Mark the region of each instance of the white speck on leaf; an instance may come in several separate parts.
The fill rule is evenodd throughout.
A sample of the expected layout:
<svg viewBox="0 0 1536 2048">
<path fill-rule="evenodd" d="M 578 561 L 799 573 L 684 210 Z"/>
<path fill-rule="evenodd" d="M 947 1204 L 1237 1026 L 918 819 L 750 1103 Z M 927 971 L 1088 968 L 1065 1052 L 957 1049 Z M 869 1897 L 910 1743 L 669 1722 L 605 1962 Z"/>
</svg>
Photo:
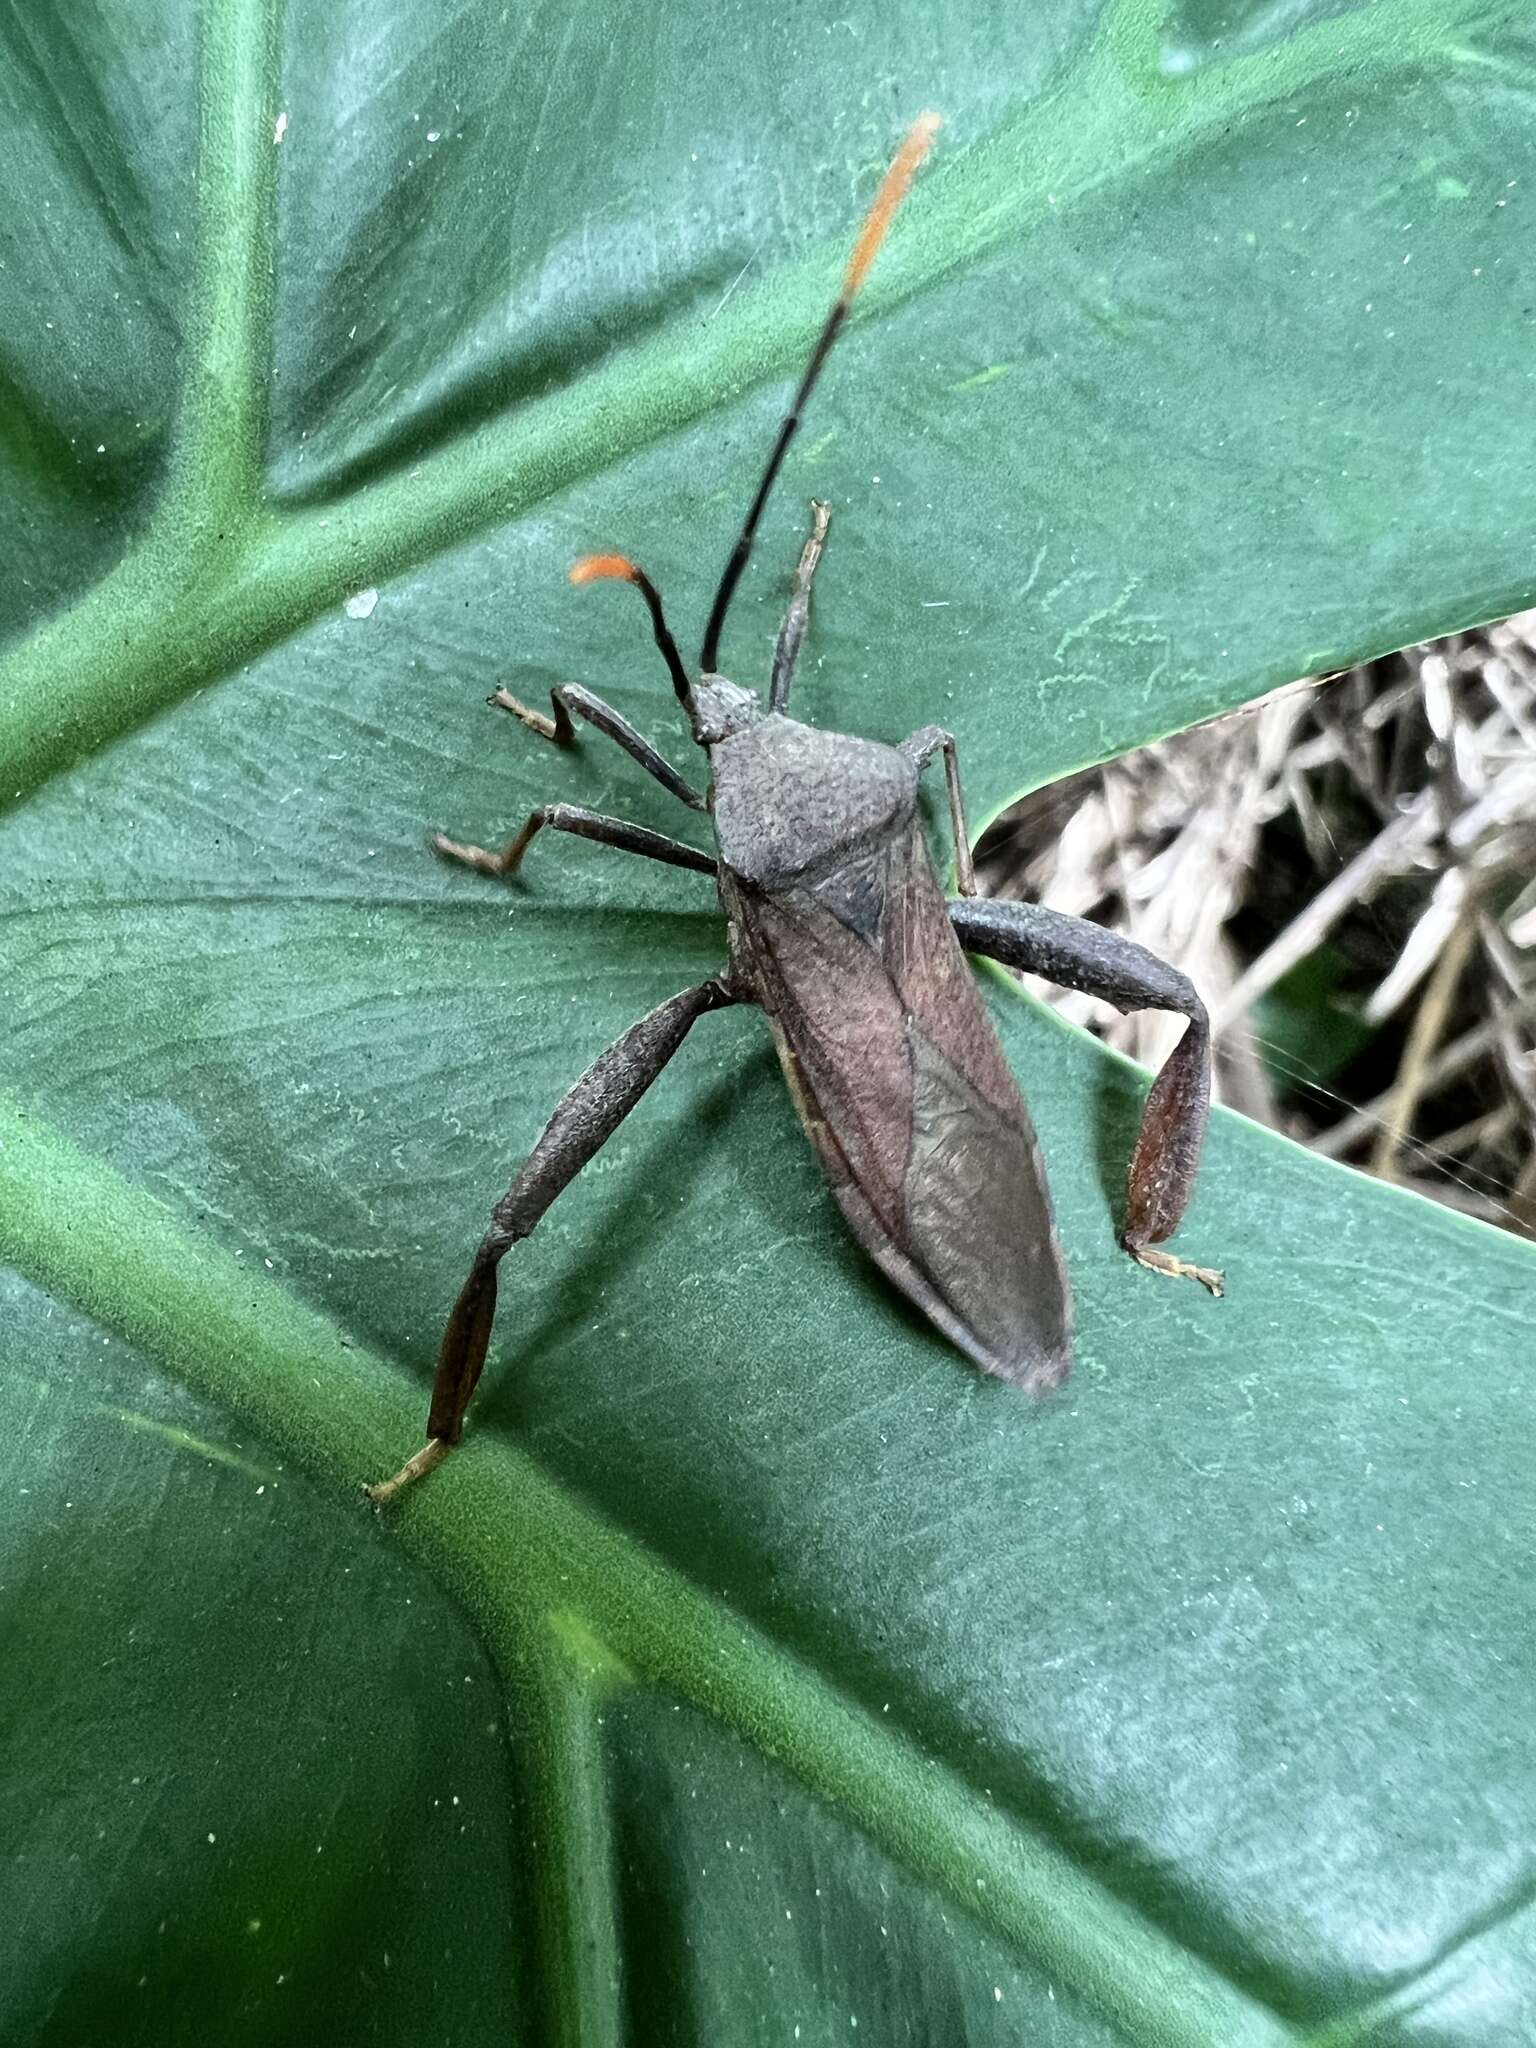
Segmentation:
<svg viewBox="0 0 1536 2048">
<path fill-rule="evenodd" d="M 379 593 L 377 589 L 371 587 L 355 593 L 346 599 L 344 608 L 347 616 L 354 619 L 365 619 L 372 615 L 378 601 Z"/>
<path fill-rule="evenodd" d="M 290 119 L 286 110 L 278 113 L 274 126 L 273 141 L 274 145 L 281 145 L 284 140 Z"/>
</svg>

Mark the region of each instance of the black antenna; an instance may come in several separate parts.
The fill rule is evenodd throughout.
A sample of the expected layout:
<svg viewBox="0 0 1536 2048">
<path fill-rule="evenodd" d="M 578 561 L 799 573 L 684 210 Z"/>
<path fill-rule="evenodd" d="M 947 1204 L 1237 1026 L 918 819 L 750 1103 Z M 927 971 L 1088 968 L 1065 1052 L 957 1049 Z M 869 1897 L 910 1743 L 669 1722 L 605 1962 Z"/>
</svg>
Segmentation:
<svg viewBox="0 0 1536 2048">
<path fill-rule="evenodd" d="M 714 672 L 725 616 L 752 549 L 759 520 L 804 409 L 825 362 L 882 243 L 896 209 L 906 193 L 941 124 L 938 115 L 926 112 L 913 124 L 891 164 L 862 227 L 844 275 L 843 284 L 815 346 L 789 412 L 781 424 L 771 456 L 723 574 L 710 613 L 700 657 L 701 672 Z"/>
<path fill-rule="evenodd" d="M 629 581 L 639 589 L 649 608 L 656 643 L 666 662 L 676 695 L 691 715 L 693 708 L 691 685 L 674 639 L 665 621 L 659 592 L 645 573 L 627 558 L 619 555 L 593 555 L 581 559 L 569 570 L 569 581 L 578 585 L 605 578 Z"/>
</svg>

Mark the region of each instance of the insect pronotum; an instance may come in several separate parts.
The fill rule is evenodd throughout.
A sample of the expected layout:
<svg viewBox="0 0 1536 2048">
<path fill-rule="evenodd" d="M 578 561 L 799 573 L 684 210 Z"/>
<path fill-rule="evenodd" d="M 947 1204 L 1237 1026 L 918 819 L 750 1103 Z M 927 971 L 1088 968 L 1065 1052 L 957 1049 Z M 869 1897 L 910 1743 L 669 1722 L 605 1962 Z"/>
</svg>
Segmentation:
<svg viewBox="0 0 1536 2048">
<path fill-rule="evenodd" d="M 494 1210 L 442 1336 L 424 1447 L 369 1494 L 382 1502 L 438 1463 L 459 1439 L 492 1333 L 499 1265 L 613 1133 L 706 1012 L 747 1002 L 765 1011 L 793 1100 L 845 1219 L 884 1273 L 978 1366 L 1023 1389 L 1045 1391 L 1070 1371 L 1070 1292 L 1034 1130 L 964 956 L 975 952 L 1131 1009 L 1168 1009 L 1189 1021 L 1149 1092 L 1130 1164 L 1122 1246 L 1144 1266 L 1222 1290 L 1220 1276 L 1157 1249 L 1175 1231 L 1191 1194 L 1210 1100 L 1207 1014 L 1189 980 L 1138 945 L 1087 920 L 976 896 L 954 737 L 932 725 L 895 747 L 818 730 L 786 715 L 792 681 L 807 625 L 810 588 L 828 535 L 829 507 L 816 501 L 769 674 L 768 703 L 716 672 L 720 634 L 764 508 L 805 405 L 939 121 L 924 113 L 908 133 L 877 192 L 720 581 L 693 674 L 685 667 L 650 578 L 624 555 L 593 554 L 572 567 L 573 584 L 618 578 L 640 591 L 679 702 L 709 765 L 708 791 L 699 792 L 614 709 L 578 685 L 557 685 L 546 715 L 499 689 L 493 699 L 539 736 L 568 747 L 578 716 L 609 736 L 687 808 L 710 819 L 716 850 L 707 853 L 648 829 L 560 802 L 539 807 L 500 852 L 433 836 L 437 853 L 499 879 L 515 875 L 533 838 L 546 827 L 712 876 L 728 923 L 728 962 L 716 976 L 675 996 L 631 1027 L 572 1086 Z M 961 896 L 946 903 L 923 839 L 917 797 L 921 771 L 942 753 Z"/>
</svg>

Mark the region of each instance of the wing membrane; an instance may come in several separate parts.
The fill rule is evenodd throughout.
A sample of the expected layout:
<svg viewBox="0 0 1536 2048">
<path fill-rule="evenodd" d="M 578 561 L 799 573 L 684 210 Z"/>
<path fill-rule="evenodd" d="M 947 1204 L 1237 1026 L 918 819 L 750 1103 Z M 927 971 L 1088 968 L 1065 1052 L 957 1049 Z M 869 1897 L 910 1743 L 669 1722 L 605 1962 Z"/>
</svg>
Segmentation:
<svg viewBox="0 0 1536 2048">
<path fill-rule="evenodd" d="M 747 953 L 797 1107 L 849 1226 L 883 1270 L 980 1367 L 1037 1391 L 1060 1382 L 1070 1368 L 1070 1297 L 1035 1132 L 950 921 L 916 821 L 910 827 L 782 889 L 742 891 Z"/>
</svg>

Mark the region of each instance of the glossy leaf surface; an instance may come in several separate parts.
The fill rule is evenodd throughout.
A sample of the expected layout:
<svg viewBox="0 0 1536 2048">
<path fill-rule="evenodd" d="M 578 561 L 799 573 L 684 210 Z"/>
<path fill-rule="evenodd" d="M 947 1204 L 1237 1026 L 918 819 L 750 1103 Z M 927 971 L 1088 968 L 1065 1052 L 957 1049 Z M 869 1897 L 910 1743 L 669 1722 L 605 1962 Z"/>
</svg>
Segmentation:
<svg viewBox="0 0 1536 2048">
<path fill-rule="evenodd" d="M 608 545 L 643 558 L 691 644 L 758 464 L 885 155 L 921 105 L 949 119 L 795 451 L 725 642 L 731 672 L 761 682 L 811 492 L 835 506 L 797 710 L 887 739 L 937 718 L 958 732 L 974 810 L 1304 672 L 1529 603 L 1536 486 L 1519 434 L 1536 372 L 1524 250 L 1536 140 L 1523 12 L 1485 0 L 1260 6 L 651 11 L 223 5 L 37 12 L 5 28 L 0 162 L 15 211 L 1 269 L 6 648 L 0 656 L 0 1220 L 6 1656 L 0 2028 L 7 2039 L 665 2042 L 1517 2043 L 1536 2027 L 1530 1913 L 1530 1251 L 1220 1119 L 1183 1243 L 1229 1270 L 1222 1304 L 1130 1268 L 1112 1238 L 1140 1079 L 997 984 L 994 1010 L 1041 1127 L 1079 1302 L 1078 1375 L 1039 1408 L 973 1375 L 877 1281 L 837 1225 L 753 1015 L 713 1017 L 509 1273 L 495 1360 L 466 1451 L 385 1523 L 353 1491 L 416 1442 L 437 1334 L 484 1214 L 565 1084 L 637 1014 L 721 961 L 708 881 L 546 841 L 513 891 L 432 864 L 423 825 L 490 838 L 557 796 L 685 834 L 697 824 L 596 736 L 557 753 L 482 703 L 582 679 L 683 758 L 686 748 L 632 594 L 564 586 L 572 557 Z"/>
</svg>

